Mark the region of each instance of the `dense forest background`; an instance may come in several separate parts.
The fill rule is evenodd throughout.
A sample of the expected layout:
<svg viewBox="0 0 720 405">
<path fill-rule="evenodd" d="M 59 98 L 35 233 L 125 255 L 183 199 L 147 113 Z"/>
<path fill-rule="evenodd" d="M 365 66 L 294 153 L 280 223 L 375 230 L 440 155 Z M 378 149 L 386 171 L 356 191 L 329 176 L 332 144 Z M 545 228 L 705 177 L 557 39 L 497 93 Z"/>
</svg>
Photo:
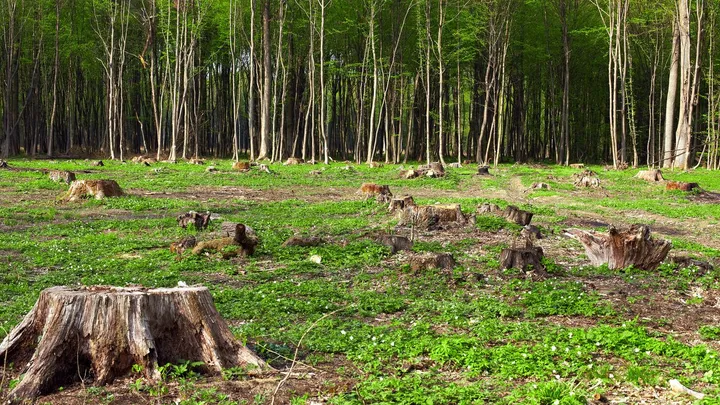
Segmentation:
<svg viewBox="0 0 720 405">
<path fill-rule="evenodd" d="M 116 159 L 143 153 L 170 160 L 204 156 L 281 160 L 291 156 L 320 161 L 339 160 L 401 162 L 407 160 L 475 161 L 484 163 L 537 160 L 603 162 L 615 165 L 720 166 L 717 57 L 719 1 L 708 0 L 3 0 L 0 9 L 2 31 L 0 155 L 75 156 L 97 154 Z"/>
</svg>

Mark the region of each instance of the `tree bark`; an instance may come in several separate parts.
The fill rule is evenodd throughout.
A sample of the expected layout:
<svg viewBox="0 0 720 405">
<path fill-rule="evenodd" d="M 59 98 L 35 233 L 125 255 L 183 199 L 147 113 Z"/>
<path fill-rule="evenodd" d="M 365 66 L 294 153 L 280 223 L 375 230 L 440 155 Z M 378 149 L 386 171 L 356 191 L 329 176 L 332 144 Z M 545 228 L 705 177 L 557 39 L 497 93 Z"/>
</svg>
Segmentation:
<svg viewBox="0 0 720 405">
<path fill-rule="evenodd" d="M 207 373 L 218 374 L 225 368 L 251 364 L 260 367 L 266 367 L 264 361 L 237 342 L 216 310 L 210 292 L 204 287 L 146 289 L 142 288 L 88 287 L 73 289 L 66 287 L 52 287 L 43 291 L 34 307 L 0 344 L 0 357 L 23 367 L 24 378 L 10 393 L 10 397 L 19 400 L 29 400 L 53 390 L 59 386 L 83 378 L 91 372 L 97 385 L 105 385 L 126 374 L 137 364 L 146 378 L 158 380 L 161 376 L 157 366 L 182 361 L 203 361 L 201 369 Z"/>
</svg>

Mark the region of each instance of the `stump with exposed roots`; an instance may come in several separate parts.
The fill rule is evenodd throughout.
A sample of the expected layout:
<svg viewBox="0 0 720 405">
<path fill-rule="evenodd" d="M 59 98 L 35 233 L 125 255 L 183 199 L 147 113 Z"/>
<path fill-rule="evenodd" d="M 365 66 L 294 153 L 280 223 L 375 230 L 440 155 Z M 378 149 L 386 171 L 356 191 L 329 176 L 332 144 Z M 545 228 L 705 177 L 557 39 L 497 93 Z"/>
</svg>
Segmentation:
<svg viewBox="0 0 720 405">
<path fill-rule="evenodd" d="M 211 295 L 206 287 L 163 288 L 155 289 L 103 287 L 88 287 L 76 289 L 65 287 L 53 287 L 42 291 L 34 307 L 0 344 L 0 357 L 22 368 L 24 378 L 8 395 L 12 401 L 25 401 L 53 391 L 58 387 L 89 376 L 96 385 L 104 385 L 130 372 L 134 365 L 141 366 L 143 375 L 149 379 L 160 379 L 159 365 L 184 361 L 202 362 L 201 371 L 216 376 L 224 368 L 250 365 L 266 368 L 266 363 L 236 340 L 215 308 Z"/>
<path fill-rule="evenodd" d="M 623 269 L 631 265 L 644 270 L 655 270 L 666 257 L 671 247 L 671 242 L 667 240 L 660 240 L 652 239 L 650 235 L 650 228 L 643 225 L 634 225 L 628 229 L 619 230 L 611 226 L 608 233 L 602 233 L 577 229 L 564 230 L 564 234 L 581 242 L 593 266 L 607 264 L 610 269 Z"/>
<path fill-rule="evenodd" d="M 80 180 L 72 182 L 68 191 L 65 195 L 63 199 L 68 202 L 77 201 L 83 198 L 93 197 L 98 200 L 109 197 L 116 197 L 123 196 L 124 193 L 116 181 L 112 180 Z"/>
</svg>

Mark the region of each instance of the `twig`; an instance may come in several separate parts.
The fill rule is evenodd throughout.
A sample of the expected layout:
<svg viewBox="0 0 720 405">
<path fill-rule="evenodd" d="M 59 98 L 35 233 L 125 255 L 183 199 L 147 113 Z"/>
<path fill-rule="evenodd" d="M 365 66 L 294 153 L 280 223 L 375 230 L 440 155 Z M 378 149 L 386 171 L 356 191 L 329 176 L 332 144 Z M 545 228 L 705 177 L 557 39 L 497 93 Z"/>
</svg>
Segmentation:
<svg viewBox="0 0 720 405">
<path fill-rule="evenodd" d="M 298 342 L 296 347 L 291 365 L 286 375 L 278 384 L 273 392 L 271 401 L 271 405 L 274 405 L 275 401 L 276 395 L 280 388 L 291 375 L 294 367 L 296 363 L 299 350 L 302 342 L 307 334 L 321 321 L 347 308 L 347 307 L 340 308 L 324 315 L 315 321 L 303 334 Z"/>
</svg>

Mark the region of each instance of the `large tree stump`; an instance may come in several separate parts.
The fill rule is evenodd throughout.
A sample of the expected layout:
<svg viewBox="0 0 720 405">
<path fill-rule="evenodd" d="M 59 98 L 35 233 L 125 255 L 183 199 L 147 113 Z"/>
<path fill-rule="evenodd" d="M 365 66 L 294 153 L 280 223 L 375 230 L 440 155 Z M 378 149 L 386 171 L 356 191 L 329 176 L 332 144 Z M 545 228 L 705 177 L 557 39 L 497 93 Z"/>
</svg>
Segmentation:
<svg viewBox="0 0 720 405">
<path fill-rule="evenodd" d="M 286 160 L 286 162 L 282 164 L 286 166 L 289 165 L 298 165 L 304 163 L 304 160 L 301 158 L 291 157 Z"/>
<path fill-rule="evenodd" d="M 448 204 L 444 205 L 438 204 L 433 205 L 421 206 L 410 206 L 399 212 L 398 217 L 400 226 L 415 226 L 423 229 L 434 230 L 444 225 L 458 225 L 462 226 L 467 224 L 468 220 L 462 212 L 460 204 Z"/>
<path fill-rule="evenodd" d="M 600 187 L 600 182 L 599 178 L 595 172 L 586 169 L 583 172 L 574 174 L 573 176 L 574 180 L 574 185 L 577 187 L 588 187 L 595 188 Z"/>
<path fill-rule="evenodd" d="M 427 270 L 436 269 L 442 270 L 451 269 L 457 264 L 451 254 L 443 253 L 436 253 L 428 252 L 421 254 L 411 255 L 408 260 L 411 270 L 416 273 Z"/>
<path fill-rule="evenodd" d="M 524 226 L 529 225 L 533 217 L 533 213 L 526 211 L 520 209 L 514 206 L 510 205 L 504 210 L 503 214 L 507 220 L 515 223 L 519 225 Z"/>
<path fill-rule="evenodd" d="M 123 196 L 124 194 L 117 182 L 113 180 L 80 180 L 72 182 L 68 191 L 65 195 L 63 199 L 68 202 L 77 201 L 86 197 L 93 197 L 98 200 L 108 197 L 114 197 Z"/>
<path fill-rule="evenodd" d="M 477 175 L 488 176 L 490 175 L 489 170 L 489 166 L 484 166 L 484 165 L 482 166 L 478 166 L 478 168 Z"/>
<path fill-rule="evenodd" d="M 158 365 L 183 361 L 199 361 L 204 363 L 200 370 L 210 374 L 219 374 L 223 368 L 247 365 L 267 367 L 263 361 L 236 340 L 214 307 L 212 297 L 206 287 L 165 288 L 153 289 L 137 288 L 91 287 L 76 289 L 65 287 L 53 287 L 42 291 L 34 307 L 0 344 L 0 357 L 23 368 L 24 378 L 10 393 L 10 399 L 27 400 L 51 392 L 59 386 L 90 376 L 96 385 L 104 385 L 128 373 L 134 364 L 141 366 L 146 379 L 160 379 Z"/>
<path fill-rule="evenodd" d="M 433 178 L 440 177 L 444 177 L 445 175 L 445 169 L 441 162 L 433 162 L 428 165 L 428 169 L 425 174 L 427 176 Z"/>
<path fill-rule="evenodd" d="M 655 270 L 666 257 L 671 247 L 671 242 L 667 240 L 653 240 L 650 235 L 650 228 L 643 225 L 634 225 L 628 229 L 620 231 L 611 226 L 607 234 L 577 229 L 569 229 L 564 231 L 565 235 L 578 240 L 583 244 L 587 255 L 594 266 L 605 264 L 611 269 L 623 269 L 631 265 L 644 270 Z"/>
<path fill-rule="evenodd" d="M 655 169 L 653 170 L 643 170 L 638 172 L 634 177 L 647 181 L 652 182 L 659 182 L 664 180 L 661 170 Z"/>
</svg>

